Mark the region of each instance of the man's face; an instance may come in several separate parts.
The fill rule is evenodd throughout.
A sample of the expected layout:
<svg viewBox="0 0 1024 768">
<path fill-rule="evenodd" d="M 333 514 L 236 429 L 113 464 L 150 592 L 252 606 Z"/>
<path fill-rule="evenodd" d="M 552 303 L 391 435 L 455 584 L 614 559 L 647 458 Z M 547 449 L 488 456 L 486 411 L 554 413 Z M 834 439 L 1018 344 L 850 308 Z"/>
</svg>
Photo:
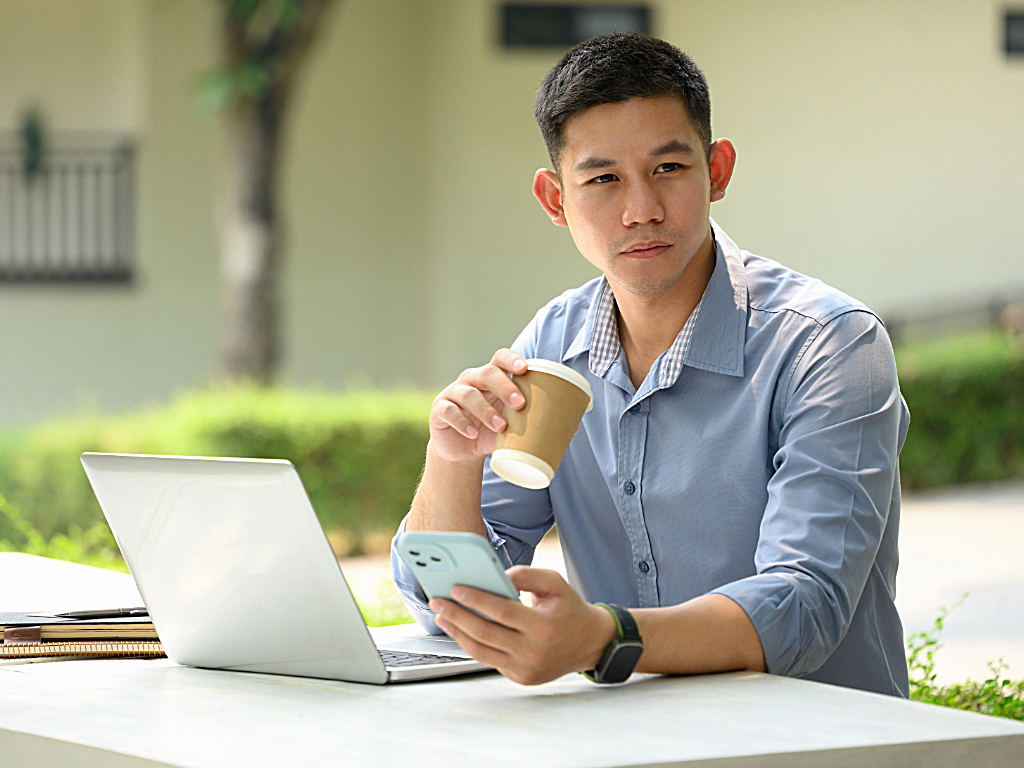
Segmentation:
<svg viewBox="0 0 1024 768">
<path fill-rule="evenodd" d="M 560 188 L 552 193 L 553 207 L 540 200 L 556 224 L 568 225 L 579 251 L 611 280 L 637 296 L 658 297 L 676 286 L 685 269 L 700 254 L 710 259 L 709 204 L 724 195 L 724 183 L 713 182 L 702 144 L 682 101 L 673 95 L 595 106 L 571 118 L 565 126 L 565 143 L 561 161 L 561 185 L 551 172 L 539 172 L 534 191 L 541 199 L 544 185 L 540 174 L 548 173 L 547 186 L 556 185 Z M 716 168 L 716 154 L 720 148 L 718 141 L 713 148 L 711 170 Z"/>
</svg>

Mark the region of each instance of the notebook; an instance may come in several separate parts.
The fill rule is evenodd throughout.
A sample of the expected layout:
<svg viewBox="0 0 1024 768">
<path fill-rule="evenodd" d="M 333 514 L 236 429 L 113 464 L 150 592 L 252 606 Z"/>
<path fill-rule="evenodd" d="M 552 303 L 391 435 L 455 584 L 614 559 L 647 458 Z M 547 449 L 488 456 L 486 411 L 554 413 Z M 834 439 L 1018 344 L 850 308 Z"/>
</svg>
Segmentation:
<svg viewBox="0 0 1024 768">
<path fill-rule="evenodd" d="M 81 641 L 50 641 L 31 644 L 0 644 L 0 661 L 7 662 L 12 660 L 29 662 L 107 658 L 159 658 L 165 656 L 160 641 L 113 640 L 105 641 L 79 640 Z"/>
<path fill-rule="evenodd" d="M 182 665 L 382 684 L 487 670 L 450 639 L 425 637 L 410 648 L 408 644 L 376 647 L 294 466 L 289 461 L 83 453 L 84 469 L 141 595 L 168 657 Z"/>
<path fill-rule="evenodd" d="M 90 640 L 157 640 L 158 636 L 148 616 L 79 620 L 46 613 L 22 613 L 0 612 L 0 633 L 3 642 L 10 642 L 20 631 L 24 631 L 37 642 Z"/>
</svg>

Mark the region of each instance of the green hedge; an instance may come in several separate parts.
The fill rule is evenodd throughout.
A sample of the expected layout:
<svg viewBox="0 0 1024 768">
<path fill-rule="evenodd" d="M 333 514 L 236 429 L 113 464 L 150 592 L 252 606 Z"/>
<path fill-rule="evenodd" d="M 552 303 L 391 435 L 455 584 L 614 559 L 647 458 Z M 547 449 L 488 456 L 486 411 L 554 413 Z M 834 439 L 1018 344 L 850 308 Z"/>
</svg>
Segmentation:
<svg viewBox="0 0 1024 768">
<path fill-rule="evenodd" d="M 82 549 L 97 550 L 96 531 L 104 531 L 101 515 L 78 459 L 83 451 L 287 458 L 295 463 L 338 554 L 383 551 L 410 502 L 420 472 L 427 438 L 427 416 L 432 395 L 420 392 L 364 392 L 335 395 L 241 387 L 185 393 L 169 406 L 122 417 L 96 417 L 59 420 L 18 433 L 0 433 L 0 496 L 0 544 L 22 549 L 43 546 L 29 541 L 27 531 L 36 529 L 44 542 L 58 541 Z M 1024 342 L 998 334 L 976 334 L 899 347 L 896 351 L 902 389 L 912 413 L 911 427 L 900 459 L 903 488 L 911 489 L 1024 477 Z"/>
<path fill-rule="evenodd" d="M 427 416 L 432 396 L 418 392 L 366 392 L 332 395 L 242 387 L 185 393 L 168 407 L 117 418 L 101 417 L 54 421 L 21 433 L 5 435 L 0 443 L 0 493 L 46 540 L 76 525 L 85 530 L 103 519 L 78 458 L 83 451 L 275 458 L 287 458 L 295 464 L 335 549 L 342 555 L 383 550 L 409 506 L 422 465 L 428 433 Z M 16 545 L 24 535 L 9 517 L 0 516 L 0 539 Z"/>
<path fill-rule="evenodd" d="M 997 333 L 981 333 L 937 340 L 897 349 L 897 360 L 903 393 L 911 412 L 911 424 L 900 461 L 902 486 L 913 490 L 965 483 L 985 482 L 1024 477 L 1024 345 L 1021 340 Z"/>
</svg>

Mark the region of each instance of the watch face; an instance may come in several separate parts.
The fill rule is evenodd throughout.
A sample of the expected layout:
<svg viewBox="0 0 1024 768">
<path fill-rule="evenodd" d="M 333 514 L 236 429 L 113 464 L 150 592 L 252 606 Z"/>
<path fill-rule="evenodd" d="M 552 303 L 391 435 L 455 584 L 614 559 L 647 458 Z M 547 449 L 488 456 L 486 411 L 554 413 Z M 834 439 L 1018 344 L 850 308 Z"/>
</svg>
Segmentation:
<svg viewBox="0 0 1024 768">
<path fill-rule="evenodd" d="M 610 683 L 624 682 L 632 673 L 643 652 L 643 644 L 626 641 L 619 644 L 614 650 L 601 671 L 600 678 L 601 682 Z"/>
</svg>

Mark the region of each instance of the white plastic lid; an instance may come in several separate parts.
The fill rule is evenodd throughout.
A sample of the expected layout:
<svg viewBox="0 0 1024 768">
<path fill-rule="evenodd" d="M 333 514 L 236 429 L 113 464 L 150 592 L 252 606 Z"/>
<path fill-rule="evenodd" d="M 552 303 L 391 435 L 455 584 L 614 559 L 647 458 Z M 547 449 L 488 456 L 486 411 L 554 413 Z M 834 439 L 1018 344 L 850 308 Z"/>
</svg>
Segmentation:
<svg viewBox="0 0 1024 768">
<path fill-rule="evenodd" d="M 554 469 L 544 461 L 528 453 L 513 449 L 502 448 L 492 452 L 490 465 L 492 470 L 501 478 L 518 486 L 530 489 L 542 489 L 548 487 L 554 475 Z"/>
<path fill-rule="evenodd" d="M 593 394 L 590 386 L 585 377 L 568 366 L 545 359 L 532 358 L 525 360 L 528 369 L 553 375 L 570 382 L 586 393 L 588 397 L 588 402 L 585 412 L 590 411 L 593 406 Z"/>
</svg>

